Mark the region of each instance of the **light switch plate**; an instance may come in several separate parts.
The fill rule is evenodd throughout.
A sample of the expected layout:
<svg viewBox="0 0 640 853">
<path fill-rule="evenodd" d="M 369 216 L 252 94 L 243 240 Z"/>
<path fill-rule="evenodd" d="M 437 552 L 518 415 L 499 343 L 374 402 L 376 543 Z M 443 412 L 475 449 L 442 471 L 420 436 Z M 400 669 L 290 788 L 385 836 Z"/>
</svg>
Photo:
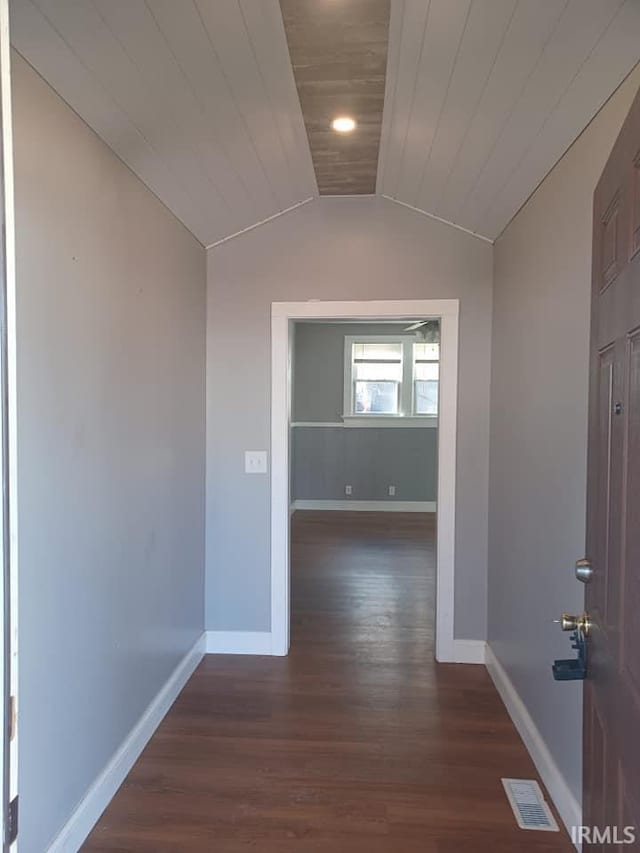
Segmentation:
<svg viewBox="0 0 640 853">
<path fill-rule="evenodd" d="M 267 473 L 267 451 L 259 450 L 247 450 L 245 453 L 245 473 L 250 474 L 262 474 Z"/>
</svg>

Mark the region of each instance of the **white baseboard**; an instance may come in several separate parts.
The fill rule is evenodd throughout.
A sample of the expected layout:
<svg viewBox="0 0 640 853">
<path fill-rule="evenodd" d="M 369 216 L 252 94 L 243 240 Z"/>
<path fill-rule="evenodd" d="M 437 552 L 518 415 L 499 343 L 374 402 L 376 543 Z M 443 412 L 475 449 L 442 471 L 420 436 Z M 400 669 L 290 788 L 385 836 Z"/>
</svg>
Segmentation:
<svg viewBox="0 0 640 853">
<path fill-rule="evenodd" d="M 462 639 L 453 639 L 453 655 L 452 660 L 456 663 L 481 664 L 485 664 L 486 658 L 486 641 Z"/>
<path fill-rule="evenodd" d="M 217 631 L 206 631 L 206 654 L 213 654 L 270 655 L 272 655 L 272 636 L 270 632 Z"/>
<path fill-rule="evenodd" d="M 115 794 L 160 723 L 201 660 L 205 651 L 205 635 L 203 634 L 181 661 L 107 765 L 91 786 L 49 848 L 47 853 L 76 853 Z"/>
<path fill-rule="evenodd" d="M 486 646 L 486 665 L 495 686 L 503 701 L 510 716 L 530 755 L 551 798 L 554 803 L 567 830 L 571 835 L 571 827 L 582 825 L 582 810 L 566 782 L 519 694 L 489 645 Z"/>
<path fill-rule="evenodd" d="M 407 501 L 346 500 L 295 500 L 292 505 L 293 510 L 349 511 L 388 512 L 413 512 L 436 513 L 436 501 Z"/>
</svg>

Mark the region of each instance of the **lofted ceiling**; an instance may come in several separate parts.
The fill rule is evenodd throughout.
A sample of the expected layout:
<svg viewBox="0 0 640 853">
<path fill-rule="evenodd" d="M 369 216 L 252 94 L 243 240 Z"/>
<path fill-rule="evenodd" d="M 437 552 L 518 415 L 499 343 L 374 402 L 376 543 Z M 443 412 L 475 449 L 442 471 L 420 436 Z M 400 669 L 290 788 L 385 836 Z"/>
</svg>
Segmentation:
<svg viewBox="0 0 640 853">
<path fill-rule="evenodd" d="M 11 41 L 17 50 L 206 246 L 283 211 L 318 194 L 277 0 L 54 0 L 10 0 Z"/>
<path fill-rule="evenodd" d="M 11 32 L 14 47 L 204 244 L 212 245 L 317 196 L 318 192 L 343 194 L 373 191 L 492 240 L 496 237 L 640 58 L 640 0 L 280 0 L 250 0 L 10 0 Z M 338 141 L 327 128 L 328 116 L 341 104 L 364 118 L 352 137 Z"/>
<path fill-rule="evenodd" d="M 640 2 L 634 0 L 405 0 L 393 0 L 383 135 L 378 182 L 378 192 L 494 240 L 497 236 L 640 58 Z"/>
</svg>

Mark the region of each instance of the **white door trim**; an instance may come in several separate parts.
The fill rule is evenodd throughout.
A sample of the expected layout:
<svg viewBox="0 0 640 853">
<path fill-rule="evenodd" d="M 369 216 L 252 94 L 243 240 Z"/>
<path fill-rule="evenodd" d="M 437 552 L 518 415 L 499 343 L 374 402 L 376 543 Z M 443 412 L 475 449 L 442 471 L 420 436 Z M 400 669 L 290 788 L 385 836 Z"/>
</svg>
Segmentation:
<svg viewBox="0 0 640 853">
<path fill-rule="evenodd" d="M 3 850 L 17 851 L 18 842 L 7 843 L 8 806 L 18 795 L 18 615 L 17 508 L 17 406 L 16 383 L 16 301 L 13 145 L 11 92 L 11 69 L 8 0 L 0 0 L 0 157 L 1 161 L 0 198 L 4 236 L 0 241 L 0 285 L 4 293 L 4 315 L 2 319 L 6 330 L 4 340 L 0 342 L 0 392 L 2 413 L 0 429 L 1 457 L 0 464 L 4 495 L 2 501 L 0 545 L 2 567 L 0 583 L 0 635 L 2 639 L 2 654 L 0 679 L 3 685 L 2 710 L 0 714 L 2 720 L 0 786 L 0 828 L 4 837 Z M 13 728 L 13 737 L 9 739 L 9 727 Z M 14 719 L 11 727 L 10 714 Z M 15 701 L 10 706 L 10 697 Z"/>
<path fill-rule="evenodd" d="M 454 608 L 456 461 L 459 306 L 458 299 L 430 300 L 399 300 L 358 302 L 344 301 L 272 302 L 271 475 L 271 614 L 272 654 L 287 655 L 289 648 L 289 547 L 290 487 L 289 466 L 291 353 L 290 348 L 290 329 L 292 321 L 301 319 L 352 320 L 441 318 L 440 409 L 439 414 L 438 479 L 436 659 L 443 662 L 454 661 Z"/>
</svg>

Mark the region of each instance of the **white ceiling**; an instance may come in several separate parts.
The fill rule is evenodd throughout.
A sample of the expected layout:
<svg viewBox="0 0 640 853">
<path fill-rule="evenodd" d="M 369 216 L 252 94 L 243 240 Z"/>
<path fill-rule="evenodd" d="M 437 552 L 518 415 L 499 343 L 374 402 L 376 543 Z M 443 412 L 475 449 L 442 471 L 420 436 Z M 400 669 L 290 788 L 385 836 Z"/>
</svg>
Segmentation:
<svg viewBox="0 0 640 853">
<path fill-rule="evenodd" d="M 12 44 L 205 245 L 211 245 L 318 194 L 289 56 L 278 0 L 11 0 Z M 640 0 L 392 0 L 389 56 L 377 192 L 493 240 L 640 58 Z"/>
<path fill-rule="evenodd" d="M 529 196 L 640 58 L 640 0 L 454 0 L 392 0 L 387 84 L 377 192 L 494 240 Z"/>
<path fill-rule="evenodd" d="M 23 56 L 183 222 L 205 246 L 260 222 L 318 193 L 289 57 L 278 0 L 95 0 L 12 0 L 10 8 L 12 43 Z"/>
</svg>

